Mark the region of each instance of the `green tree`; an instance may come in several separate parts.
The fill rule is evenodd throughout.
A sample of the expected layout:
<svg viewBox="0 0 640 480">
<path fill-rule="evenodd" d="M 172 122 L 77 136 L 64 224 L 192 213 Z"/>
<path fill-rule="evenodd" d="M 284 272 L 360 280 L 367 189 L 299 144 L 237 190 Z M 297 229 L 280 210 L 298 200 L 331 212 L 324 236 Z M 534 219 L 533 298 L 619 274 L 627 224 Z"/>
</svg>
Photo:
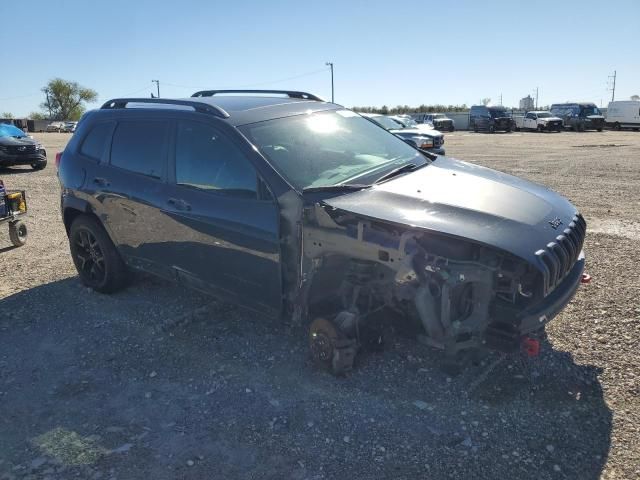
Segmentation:
<svg viewBox="0 0 640 480">
<path fill-rule="evenodd" d="M 0 114 L 0 118 L 11 119 L 15 118 L 11 112 L 4 112 Z"/>
<path fill-rule="evenodd" d="M 48 116 L 40 112 L 31 112 L 28 116 L 29 119 L 36 120 L 46 120 Z"/>
<path fill-rule="evenodd" d="M 48 113 L 48 117 L 53 120 L 79 120 L 85 110 L 85 103 L 97 100 L 97 92 L 91 89 L 80 86 L 77 82 L 68 81 L 58 78 L 49 81 L 48 83 L 42 90 L 45 95 L 45 101 L 41 104 L 41 108 Z"/>
<path fill-rule="evenodd" d="M 633 101 L 638 101 L 640 100 L 640 96 L 638 95 L 633 95 L 629 98 Z"/>
</svg>

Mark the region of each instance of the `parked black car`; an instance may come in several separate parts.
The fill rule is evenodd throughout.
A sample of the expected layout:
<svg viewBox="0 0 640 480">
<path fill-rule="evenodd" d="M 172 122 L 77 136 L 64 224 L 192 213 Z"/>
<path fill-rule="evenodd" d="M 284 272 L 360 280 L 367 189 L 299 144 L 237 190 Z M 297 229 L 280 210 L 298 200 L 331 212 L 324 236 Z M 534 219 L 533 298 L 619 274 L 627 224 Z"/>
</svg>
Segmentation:
<svg viewBox="0 0 640 480">
<path fill-rule="evenodd" d="M 515 127 L 513 119 L 504 107 L 498 106 L 492 106 L 476 105 L 471 107 L 469 117 L 469 129 L 476 132 L 481 131 L 492 133 L 499 131 L 511 132 Z"/>
<path fill-rule="evenodd" d="M 85 115 L 60 158 L 61 208 L 73 260 L 83 283 L 100 292 L 113 292 L 126 285 L 128 268 L 141 269 L 271 315 L 311 323 L 309 337 L 314 359 L 336 372 L 348 371 L 364 338 L 381 340 L 387 322 L 403 322 L 454 358 L 470 350 L 489 348 L 514 351 L 526 337 L 537 334 L 571 299 L 581 280 L 585 260 L 581 249 L 586 231 L 584 219 L 566 199 L 544 187 L 482 167 L 440 156 L 436 160 L 350 110 L 302 92 L 262 92 L 254 97 L 244 92 L 208 91 L 189 99 L 116 99 Z"/>
<path fill-rule="evenodd" d="M 0 167 L 20 165 L 29 165 L 35 170 L 41 170 L 45 168 L 47 164 L 46 151 L 40 143 L 25 134 L 24 131 L 12 125 L 6 124 L 0 124 Z"/>
<path fill-rule="evenodd" d="M 564 127 L 578 131 L 593 130 L 602 131 L 605 124 L 605 119 L 598 108 L 594 103 L 566 103 L 562 104 L 553 104 L 550 110 L 552 114 L 562 119 L 564 123 Z"/>
</svg>

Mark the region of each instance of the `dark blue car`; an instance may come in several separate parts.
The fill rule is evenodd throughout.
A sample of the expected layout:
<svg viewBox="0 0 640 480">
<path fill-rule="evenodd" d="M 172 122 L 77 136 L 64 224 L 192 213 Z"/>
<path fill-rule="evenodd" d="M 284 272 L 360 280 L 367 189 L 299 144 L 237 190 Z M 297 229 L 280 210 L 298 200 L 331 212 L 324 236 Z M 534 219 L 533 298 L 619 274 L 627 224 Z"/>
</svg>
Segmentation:
<svg viewBox="0 0 640 480">
<path fill-rule="evenodd" d="M 187 99 L 116 99 L 85 115 L 60 159 L 61 207 L 73 260 L 83 283 L 100 292 L 113 292 L 127 285 L 129 269 L 138 269 L 167 278 L 267 314 L 309 326 L 309 339 L 315 360 L 338 374 L 351 368 L 355 352 L 370 339 L 381 340 L 385 322 L 402 322 L 453 358 L 464 352 L 488 348 L 511 351 L 536 334 L 567 304 L 579 286 L 585 262 L 582 248 L 587 226 L 573 204 L 544 187 L 479 166 L 423 152 L 350 110 L 303 92 L 261 91 L 202 91 Z"/>
</svg>

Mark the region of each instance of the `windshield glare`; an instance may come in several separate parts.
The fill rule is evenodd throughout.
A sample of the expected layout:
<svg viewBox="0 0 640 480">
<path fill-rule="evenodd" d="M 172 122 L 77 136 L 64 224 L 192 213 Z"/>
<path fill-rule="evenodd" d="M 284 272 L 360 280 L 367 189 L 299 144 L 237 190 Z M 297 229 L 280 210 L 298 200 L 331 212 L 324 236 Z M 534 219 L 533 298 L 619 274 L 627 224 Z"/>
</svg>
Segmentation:
<svg viewBox="0 0 640 480">
<path fill-rule="evenodd" d="M 424 156 L 396 136 L 385 131 L 368 120 L 349 110 L 332 110 L 270 120 L 242 126 L 241 130 L 269 161 L 293 186 L 300 190 L 305 188 L 331 186 L 342 184 L 369 184 L 388 171 L 410 163 L 420 165 L 428 162 Z"/>
<path fill-rule="evenodd" d="M 15 137 L 22 138 L 27 136 L 22 130 L 18 128 L 13 125 L 7 124 L 0 124 L 0 137 Z"/>
</svg>

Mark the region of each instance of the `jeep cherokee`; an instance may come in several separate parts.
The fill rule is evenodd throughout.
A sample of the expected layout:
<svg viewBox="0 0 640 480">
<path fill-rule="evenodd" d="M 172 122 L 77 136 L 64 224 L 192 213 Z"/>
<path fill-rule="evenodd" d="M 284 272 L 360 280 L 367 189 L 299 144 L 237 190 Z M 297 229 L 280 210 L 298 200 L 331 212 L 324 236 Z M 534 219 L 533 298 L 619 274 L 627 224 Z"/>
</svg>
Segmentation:
<svg viewBox="0 0 640 480">
<path fill-rule="evenodd" d="M 112 292 L 126 285 L 128 269 L 138 269 L 171 279 L 267 314 L 310 323 L 310 342 L 314 359 L 336 372 L 348 370 L 368 328 L 375 328 L 379 319 L 407 322 L 430 345 L 443 349 L 451 359 L 466 352 L 490 349 L 516 351 L 526 337 L 540 331 L 568 303 L 579 286 L 585 261 L 582 249 L 586 231 L 585 220 L 568 200 L 544 187 L 490 169 L 418 150 L 356 113 L 303 92 L 204 91 L 188 99 L 115 99 L 86 114 L 59 160 L 61 207 L 72 256 L 82 283 L 100 292 Z"/>
</svg>

